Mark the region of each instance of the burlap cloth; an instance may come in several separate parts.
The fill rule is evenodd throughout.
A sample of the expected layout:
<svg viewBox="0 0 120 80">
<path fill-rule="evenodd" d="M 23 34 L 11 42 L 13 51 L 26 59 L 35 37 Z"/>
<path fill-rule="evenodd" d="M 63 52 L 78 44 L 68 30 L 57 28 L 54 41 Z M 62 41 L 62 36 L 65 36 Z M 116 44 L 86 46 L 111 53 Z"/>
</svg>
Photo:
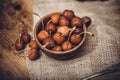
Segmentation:
<svg viewBox="0 0 120 80">
<path fill-rule="evenodd" d="M 54 0 L 48 1 L 50 0 L 44 0 L 38 1 L 40 0 L 35 0 L 34 7 L 34 12 L 36 12 L 40 14 L 41 16 L 42 17 L 46 15 L 47 14 L 58 11 L 62 11 L 65 9 L 70 9 L 74 10 L 75 14 L 81 17 L 86 16 L 88 16 L 92 18 L 92 25 L 87 30 L 95 34 L 95 37 L 93 37 L 87 36 L 87 38 L 84 44 L 79 50 L 78 55 L 74 57 L 74 59 L 69 60 L 65 61 L 61 61 L 53 59 L 47 56 L 43 53 L 41 51 L 41 56 L 38 60 L 34 61 L 27 59 L 26 60 L 28 66 L 30 77 L 31 80 L 79 80 L 82 78 L 94 73 L 102 70 L 108 67 L 118 63 L 120 62 L 120 14 L 119 16 L 120 12 L 119 2 L 113 0 L 102 2 L 97 1 L 95 2 L 81 2 L 73 0 L 66 1 Z M 36 16 L 34 16 L 35 25 L 39 18 Z M 118 78 L 120 78 L 119 75 Z"/>
</svg>

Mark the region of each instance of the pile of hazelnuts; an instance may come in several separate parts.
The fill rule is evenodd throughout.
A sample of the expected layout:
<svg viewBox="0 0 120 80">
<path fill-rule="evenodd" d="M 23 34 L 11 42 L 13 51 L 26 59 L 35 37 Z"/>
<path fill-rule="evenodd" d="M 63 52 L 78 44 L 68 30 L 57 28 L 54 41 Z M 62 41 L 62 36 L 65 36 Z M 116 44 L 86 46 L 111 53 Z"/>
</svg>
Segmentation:
<svg viewBox="0 0 120 80">
<path fill-rule="evenodd" d="M 82 40 L 84 35 L 84 33 L 89 33 L 87 34 L 93 35 L 92 33 L 88 32 L 84 32 L 83 28 L 84 24 L 86 27 L 90 26 L 91 22 L 91 18 L 87 16 L 85 16 L 81 18 L 75 15 L 75 13 L 71 10 L 67 10 L 67 9 L 65 10 L 61 13 L 54 13 L 50 15 L 50 19 L 45 25 L 44 23 L 44 28 L 38 32 L 37 37 L 39 41 L 43 46 L 44 47 L 50 50 L 55 51 L 66 51 L 71 49 L 78 45 Z"/>
<path fill-rule="evenodd" d="M 15 44 L 15 48 L 17 52 L 17 54 L 21 52 L 21 51 L 25 51 L 24 50 L 28 43 L 30 45 L 28 46 L 32 49 L 29 49 L 28 54 L 29 59 L 32 60 L 36 60 L 38 58 L 39 54 L 38 55 L 39 48 L 37 42 L 35 40 L 31 40 L 31 38 L 30 34 L 29 34 L 25 32 L 23 32 L 22 34 L 21 32 L 20 38 L 16 40 Z"/>
</svg>

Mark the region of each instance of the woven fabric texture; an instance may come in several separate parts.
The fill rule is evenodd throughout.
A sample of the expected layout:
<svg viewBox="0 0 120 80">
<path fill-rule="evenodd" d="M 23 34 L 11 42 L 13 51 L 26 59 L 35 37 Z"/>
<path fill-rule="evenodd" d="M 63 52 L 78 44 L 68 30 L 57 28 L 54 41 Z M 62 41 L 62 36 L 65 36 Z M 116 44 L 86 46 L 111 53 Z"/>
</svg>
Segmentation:
<svg viewBox="0 0 120 80">
<path fill-rule="evenodd" d="M 92 23 L 88 30 L 89 31 L 95 34 L 95 36 L 93 37 L 91 37 L 88 35 L 86 40 L 82 47 L 79 49 L 78 54 L 77 56 L 76 56 L 72 59 L 64 61 L 61 61 L 53 59 L 47 56 L 41 51 L 40 50 L 41 55 L 40 59 L 39 59 L 35 61 L 31 61 L 28 59 L 26 59 L 27 64 L 28 66 L 30 77 L 31 80 L 79 80 L 89 75 L 107 68 L 107 67 L 111 66 L 120 62 L 120 14 L 119 16 L 120 12 L 119 7 L 116 2 L 117 1 L 112 0 L 103 2 L 98 1 L 92 2 L 81 2 L 74 0 L 67 1 L 53 0 L 54 2 L 48 0 L 46 1 L 42 1 L 36 0 L 34 4 L 34 12 L 36 12 L 40 14 L 41 16 L 42 17 L 50 13 L 55 12 L 60 12 L 64 10 L 65 9 L 72 9 L 75 13 L 76 15 L 80 17 L 87 16 L 91 17 L 92 21 Z M 36 16 L 34 16 L 34 20 L 35 24 L 40 19 Z"/>
</svg>

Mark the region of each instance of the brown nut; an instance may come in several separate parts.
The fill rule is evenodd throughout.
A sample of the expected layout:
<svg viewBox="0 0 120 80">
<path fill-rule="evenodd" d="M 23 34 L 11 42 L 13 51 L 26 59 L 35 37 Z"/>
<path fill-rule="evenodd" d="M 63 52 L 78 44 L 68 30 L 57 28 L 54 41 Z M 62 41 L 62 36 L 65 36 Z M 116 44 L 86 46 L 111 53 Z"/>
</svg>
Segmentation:
<svg viewBox="0 0 120 80">
<path fill-rule="evenodd" d="M 29 56 L 28 56 L 30 60 L 36 60 L 38 57 L 38 53 L 37 49 L 30 49 L 29 54 Z"/>
<path fill-rule="evenodd" d="M 69 21 L 66 17 L 62 16 L 61 16 L 59 20 L 59 25 L 62 26 L 67 26 L 71 23 Z"/>
<path fill-rule="evenodd" d="M 82 19 L 86 26 L 87 27 L 89 27 L 91 23 L 92 22 L 90 17 L 86 16 L 85 15 Z"/>
<path fill-rule="evenodd" d="M 78 44 L 82 41 L 82 37 L 80 35 L 74 34 L 72 36 L 71 34 L 70 41 L 70 42 L 74 44 Z"/>
<path fill-rule="evenodd" d="M 18 52 L 19 51 L 25 48 L 24 42 L 22 40 L 18 39 L 17 39 L 15 43 L 15 48 Z"/>
<path fill-rule="evenodd" d="M 75 16 L 73 11 L 71 10 L 67 10 L 67 9 L 63 11 L 63 15 L 69 19 L 69 20 L 73 20 L 71 19 Z"/>
<path fill-rule="evenodd" d="M 29 47 L 31 47 L 33 49 L 38 49 L 38 45 L 36 41 L 34 40 L 33 40 L 29 43 Z"/>
<path fill-rule="evenodd" d="M 54 24 L 58 24 L 60 16 L 60 14 L 59 13 L 55 13 L 51 15 L 51 20 Z"/>
<path fill-rule="evenodd" d="M 82 28 L 83 24 L 82 19 L 79 17 L 74 17 L 71 22 L 72 27 L 76 26 L 77 27 Z"/>
<path fill-rule="evenodd" d="M 62 36 L 62 34 L 58 32 L 56 32 L 53 36 L 54 41 L 58 44 L 62 44 L 64 42 L 65 38 L 66 37 Z"/>
<path fill-rule="evenodd" d="M 39 32 L 37 36 L 38 40 L 41 41 L 42 41 L 48 38 L 48 36 L 49 36 L 47 31 L 43 30 Z"/>
<path fill-rule="evenodd" d="M 49 23 L 48 25 L 47 23 L 45 30 L 49 32 L 52 31 L 50 32 L 55 32 L 56 31 L 56 27 L 53 23 Z"/>
<path fill-rule="evenodd" d="M 57 32 L 63 33 L 61 34 L 67 37 L 69 33 L 70 30 L 68 26 L 60 26 L 57 30 Z"/>
<path fill-rule="evenodd" d="M 23 42 L 26 43 L 30 42 L 31 37 L 30 34 L 26 33 L 22 33 L 21 36 L 21 40 L 25 41 Z"/>
<path fill-rule="evenodd" d="M 65 51 L 72 49 L 72 44 L 70 42 L 66 41 L 62 44 L 62 49 Z"/>
<path fill-rule="evenodd" d="M 54 51 L 62 51 L 62 49 L 60 45 L 58 45 L 54 47 L 51 49 Z"/>
</svg>

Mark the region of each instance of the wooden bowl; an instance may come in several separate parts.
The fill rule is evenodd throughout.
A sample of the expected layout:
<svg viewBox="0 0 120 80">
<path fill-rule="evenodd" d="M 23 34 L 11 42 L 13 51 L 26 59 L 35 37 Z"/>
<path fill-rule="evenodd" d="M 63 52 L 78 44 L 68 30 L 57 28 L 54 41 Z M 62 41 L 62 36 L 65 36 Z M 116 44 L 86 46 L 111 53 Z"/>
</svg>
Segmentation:
<svg viewBox="0 0 120 80">
<path fill-rule="evenodd" d="M 63 51 L 57 52 L 59 51 L 53 51 L 48 49 L 44 47 L 43 46 L 39 41 L 37 37 L 37 35 L 42 29 L 42 22 L 43 20 L 44 24 L 48 24 L 47 23 L 50 19 L 50 15 L 55 14 L 53 13 L 48 15 L 47 15 L 40 19 L 37 23 L 34 29 L 34 35 L 35 39 L 37 42 L 42 51 L 47 55 L 53 58 L 61 60 L 70 59 L 76 55 L 76 51 L 80 48 L 85 41 L 86 37 L 86 34 L 83 35 L 83 38 L 81 42 L 75 47 L 67 51 Z M 88 31 L 87 30 L 85 24 L 83 27 L 84 32 Z M 55 12 L 58 13 L 60 12 Z"/>
</svg>

